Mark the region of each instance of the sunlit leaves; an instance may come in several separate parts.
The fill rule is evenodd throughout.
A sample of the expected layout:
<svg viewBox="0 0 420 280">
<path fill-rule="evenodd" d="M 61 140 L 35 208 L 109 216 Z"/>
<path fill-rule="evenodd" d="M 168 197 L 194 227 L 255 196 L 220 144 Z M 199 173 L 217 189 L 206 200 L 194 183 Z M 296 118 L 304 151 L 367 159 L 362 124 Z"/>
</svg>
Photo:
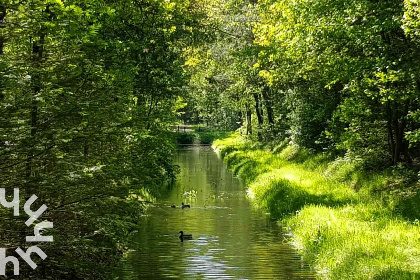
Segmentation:
<svg viewBox="0 0 420 280">
<path fill-rule="evenodd" d="M 404 20 L 403 18 L 404 24 L 404 28 L 405 32 L 414 38 L 418 41 L 420 38 L 420 4 L 418 0 L 405 0 L 404 3 L 405 7 Z"/>
<path fill-rule="evenodd" d="M 326 89 L 321 98 L 326 98 L 322 105 L 325 108 L 334 108 L 339 99 L 341 103 L 335 113 L 336 117 L 343 113 L 343 127 L 336 130 L 337 135 L 345 129 L 347 135 L 369 141 L 370 135 L 363 132 L 368 126 L 378 130 L 383 123 L 381 134 L 384 138 L 389 136 L 392 143 L 393 132 L 401 136 L 401 127 L 406 130 L 408 108 L 418 108 L 418 57 L 419 49 L 407 35 L 417 41 L 418 17 L 418 1 L 393 1 L 348 1 L 332 0 L 310 1 L 305 0 L 287 1 L 261 0 L 259 6 L 261 19 L 254 27 L 256 35 L 255 43 L 265 48 L 259 55 L 259 61 L 256 65 L 260 70 L 260 76 L 265 78 L 272 86 L 276 85 L 284 90 L 293 92 L 290 102 L 302 101 L 301 96 L 319 94 L 322 88 Z M 344 114 L 351 109 L 346 107 L 356 105 L 377 113 L 376 119 L 368 117 L 362 111 L 354 110 L 351 118 Z M 309 116 L 317 112 L 306 114 L 304 109 L 298 107 L 291 110 L 292 121 L 298 116 L 296 111 Z M 358 150 L 358 144 L 346 142 L 345 148 L 349 150 Z M 305 99 L 298 105 L 308 109 Z M 333 93 L 337 97 L 329 100 L 328 93 Z M 407 142 L 398 140 L 402 148 Z M 331 125 L 336 126 L 337 122 L 332 119 Z M 357 120 L 357 125 L 353 124 L 353 120 Z M 386 123 L 394 123 L 387 127 Z M 297 129 L 296 133 L 303 133 Z M 328 104 L 333 99 L 334 103 Z M 386 148 L 382 146 L 378 150 Z"/>
</svg>

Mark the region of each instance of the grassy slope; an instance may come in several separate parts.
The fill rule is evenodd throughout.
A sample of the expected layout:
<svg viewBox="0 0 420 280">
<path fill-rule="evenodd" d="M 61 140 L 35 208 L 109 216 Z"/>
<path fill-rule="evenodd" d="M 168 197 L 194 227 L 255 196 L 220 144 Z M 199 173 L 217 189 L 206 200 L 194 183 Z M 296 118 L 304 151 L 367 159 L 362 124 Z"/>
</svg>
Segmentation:
<svg viewBox="0 0 420 280">
<path fill-rule="evenodd" d="M 234 135 L 229 138 L 215 141 L 213 147 L 221 153 L 228 165 L 232 169 L 249 184 L 248 193 L 258 206 L 268 209 L 277 218 L 282 218 L 282 223 L 290 231 L 291 241 L 313 264 L 321 279 L 420 279 L 420 225 L 418 221 L 410 222 L 395 214 L 395 205 L 398 205 L 398 200 L 382 199 L 372 195 L 372 191 L 388 184 L 391 175 L 385 172 L 381 174 L 366 174 L 358 171 L 357 164 L 345 160 L 332 162 L 326 155 L 312 155 L 307 152 L 283 145 L 271 151 L 262 149 L 244 140 L 239 135 Z"/>
</svg>

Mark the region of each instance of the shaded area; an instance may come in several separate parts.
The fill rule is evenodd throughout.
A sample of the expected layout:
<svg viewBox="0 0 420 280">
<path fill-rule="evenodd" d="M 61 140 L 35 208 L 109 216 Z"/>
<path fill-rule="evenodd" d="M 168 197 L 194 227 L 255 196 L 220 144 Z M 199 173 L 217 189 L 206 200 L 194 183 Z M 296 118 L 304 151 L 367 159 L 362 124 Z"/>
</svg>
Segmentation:
<svg viewBox="0 0 420 280">
<path fill-rule="evenodd" d="M 280 218 L 294 213 L 307 205 L 321 205 L 331 207 L 344 206 L 352 201 L 349 199 L 337 199 L 332 193 L 315 195 L 308 192 L 303 189 L 298 185 L 284 179 L 284 180 L 273 181 L 269 188 L 259 199 L 265 202 L 267 208 L 274 218 Z"/>
</svg>

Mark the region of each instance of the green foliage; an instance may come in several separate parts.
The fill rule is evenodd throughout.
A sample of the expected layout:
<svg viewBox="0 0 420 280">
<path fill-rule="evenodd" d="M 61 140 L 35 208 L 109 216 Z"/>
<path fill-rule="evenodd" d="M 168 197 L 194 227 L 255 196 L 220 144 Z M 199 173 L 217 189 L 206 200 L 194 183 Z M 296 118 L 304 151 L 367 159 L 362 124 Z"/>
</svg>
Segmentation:
<svg viewBox="0 0 420 280">
<path fill-rule="evenodd" d="M 418 96 L 420 89 L 419 69 L 420 48 L 418 34 L 418 5 L 413 1 L 344 1 L 326 0 L 314 2 L 278 0 L 245 1 L 225 1 L 212 6 L 217 41 L 205 44 L 190 51 L 188 69 L 192 76 L 188 97 L 195 115 L 216 127 L 232 127 L 235 122 L 240 126 L 240 132 L 252 139 L 267 143 L 289 139 L 295 145 L 317 151 L 329 150 L 339 155 L 356 159 L 363 158 L 365 168 L 370 169 L 382 168 L 402 162 L 410 163 L 420 156 L 418 142 L 420 125 L 418 114 L 420 106 Z"/>
<path fill-rule="evenodd" d="M 97 0 L 67 1 L 38 0 L 34 1 L 6 1 L 1 1 L 0 10 L 0 186 L 9 192 L 15 187 L 20 188 L 23 198 L 36 194 L 49 208 L 42 218 L 54 222 L 54 243 L 40 245 L 48 257 L 34 272 L 28 267 L 22 267 L 21 274 L 24 278 L 44 279 L 46 274 L 56 279 L 105 279 L 122 254 L 149 197 L 144 194 L 153 194 L 176 175 L 177 170 L 172 163 L 172 155 L 175 145 L 170 130 L 177 117 L 182 89 L 189 81 L 183 70 L 184 61 L 182 48 L 203 37 L 203 32 L 196 25 L 202 17 L 201 12 L 190 1 L 101 1 Z M 26 248 L 28 244 L 23 244 L 24 236 L 33 234 L 33 228 L 23 228 L 19 220 L 1 220 L 0 227 L 22 233 L 17 238 L 3 234 L 0 241 L 12 249 L 17 247 Z M 9 214 L 1 211 L 2 217 Z"/>
<path fill-rule="evenodd" d="M 178 144 L 194 144 L 196 137 L 197 136 L 193 133 L 183 132 L 179 133 L 176 133 L 176 139 Z"/>
<path fill-rule="evenodd" d="M 170 0 L 111 1 L 89 0 L 45 0 L 21 1 L 3 0 L 0 6 L 0 188 L 21 187 L 23 196 L 38 195 L 50 208 L 45 217 L 54 222 L 57 242 L 44 246 L 53 267 L 40 267 L 35 274 L 53 270 L 57 279 L 102 278 L 119 257 L 143 207 L 164 182 L 174 179 L 177 170 L 171 162 L 175 142 L 209 144 L 226 134 L 215 130 L 239 130 L 234 138 L 214 143 L 231 167 L 248 182 L 252 182 L 255 197 L 280 216 L 301 208 L 306 204 L 340 207 L 345 203 L 364 201 L 373 193 L 381 196 L 391 210 L 412 218 L 417 217 L 418 193 L 414 183 L 417 179 L 420 135 L 420 69 L 419 10 L 417 1 L 260 0 L 194 1 Z M 171 127 L 180 119 L 190 123 L 205 123 L 210 130 L 174 135 Z M 372 274 L 372 278 L 407 274 L 404 267 L 391 267 Z M 20 231 L 18 220 L 0 225 Z M 18 241 L 1 237 L 2 241 L 18 246 Z M 328 151 L 336 158 L 332 163 L 329 155 L 313 153 Z M 254 182 L 255 178 L 264 172 L 268 176 Z M 57 248 L 70 248 L 59 254 Z M 285 195 L 290 199 L 278 202 Z M 274 155 L 262 147 L 274 150 Z"/>
<path fill-rule="evenodd" d="M 229 136 L 232 133 L 228 131 L 225 132 L 221 131 L 204 131 L 202 132 L 198 132 L 198 134 L 199 142 L 202 144 L 206 144 L 210 145 L 217 139 L 225 138 Z"/>
<path fill-rule="evenodd" d="M 185 145 L 198 144 L 207 145 L 211 145 L 216 139 L 221 138 L 225 138 L 231 134 L 231 132 L 227 131 L 212 131 L 202 127 L 199 127 L 199 129 L 195 128 L 191 130 L 193 131 L 187 132 L 176 132 L 175 135 L 176 140 L 178 144 Z"/>
<path fill-rule="evenodd" d="M 387 162 L 410 161 L 410 157 L 416 156 L 416 151 L 408 148 L 408 138 L 404 139 L 404 133 L 416 128 L 415 122 L 408 123 L 407 119 L 410 110 L 417 110 L 419 105 L 416 97 L 418 93 L 417 72 L 418 63 L 414 62 L 418 56 L 419 50 L 417 45 L 412 43 L 402 31 L 403 14 L 404 8 L 401 1 L 376 2 L 368 1 L 349 1 L 345 3 L 337 1 L 320 1 L 316 3 L 261 0 L 260 9 L 261 21 L 256 24 L 257 43 L 267 49 L 260 53 L 258 66 L 261 75 L 265 77 L 274 85 L 282 87 L 284 92 L 290 93 L 284 105 L 292 104 L 290 110 L 290 134 L 295 143 L 308 148 L 331 148 L 331 145 L 350 156 L 360 156 L 375 164 L 387 165 Z M 413 23 L 407 19 L 407 26 Z M 409 15 L 414 16 L 408 9 Z"/>
</svg>

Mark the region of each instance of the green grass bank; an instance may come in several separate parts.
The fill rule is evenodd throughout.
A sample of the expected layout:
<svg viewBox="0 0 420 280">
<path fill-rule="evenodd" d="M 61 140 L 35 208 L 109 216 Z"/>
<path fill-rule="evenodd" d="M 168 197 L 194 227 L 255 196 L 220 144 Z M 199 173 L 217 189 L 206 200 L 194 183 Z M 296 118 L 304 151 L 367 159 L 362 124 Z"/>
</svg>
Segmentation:
<svg viewBox="0 0 420 280">
<path fill-rule="evenodd" d="M 372 172 L 361 171 L 358 161 L 343 158 L 335 159 L 323 154 L 315 154 L 283 143 L 274 147 L 264 147 L 246 140 L 236 133 L 227 138 L 215 141 L 213 147 L 221 154 L 228 166 L 248 184 L 248 194 L 253 200 L 256 206 L 269 210 L 275 218 L 279 219 L 290 237 L 290 241 L 306 258 L 316 271 L 319 279 L 420 279 L 420 236 L 418 184 L 407 181 L 408 174 L 403 170 L 391 170 Z"/>
</svg>

